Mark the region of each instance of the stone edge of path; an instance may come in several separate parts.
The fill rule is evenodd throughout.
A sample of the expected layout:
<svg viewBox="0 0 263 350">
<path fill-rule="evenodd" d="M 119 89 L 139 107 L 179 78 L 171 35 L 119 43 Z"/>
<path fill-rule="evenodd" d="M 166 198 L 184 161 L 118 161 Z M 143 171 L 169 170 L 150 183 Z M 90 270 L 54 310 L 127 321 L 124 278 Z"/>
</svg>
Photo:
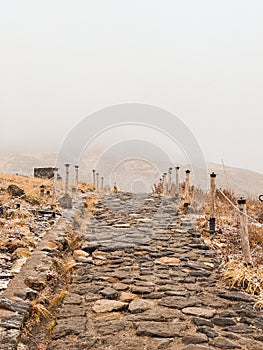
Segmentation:
<svg viewBox="0 0 263 350">
<path fill-rule="evenodd" d="M 79 197 L 74 202 L 73 209 L 67 209 L 62 211 L 62 215 L 51 228 L 46 233 L 24 265 L 22 267 L 20 271 L 9 283 L 7 288 L 0 296 L 0 338 L 1 350 L 13 350 L 17 347 L 21 334 L 23 324 L 26 316 L 30 308 L 31 300 L 25 301 L 23 297 L 28 291 L 32 290 L 24 283 L 24 279 L 29 276 L 32 277 L 37 277 L 39 273 L 38 267 L 43 266 L 47 269 L 52 266 L 53 260 L 50 256 L 47 251 L 43 250 L 49 241 L 55 241 L 59 236 L 63 237 L 68 228 L 74 226 L 74 218 L 77 216 L 81 216 L 84 207 L 83 198 Z"/>
</svg>

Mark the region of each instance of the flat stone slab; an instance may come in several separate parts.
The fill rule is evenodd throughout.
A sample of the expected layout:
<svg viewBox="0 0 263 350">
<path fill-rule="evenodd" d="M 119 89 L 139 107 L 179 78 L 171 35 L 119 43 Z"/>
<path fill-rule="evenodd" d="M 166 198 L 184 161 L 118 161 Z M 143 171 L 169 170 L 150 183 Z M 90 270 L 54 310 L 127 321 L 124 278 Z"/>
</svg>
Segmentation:
<svg viewBox="0 0 263 350">
<path fill-rule="evenodd" d="M 220 337 L 218 338 L 212 342 L 212 345 L 215 347 L 222 349 L 242 349 L 242 347 L 235 343 L 231 341 L 226 338 L 222 337 Z"/>
<path fill-rule="evenodd" d="M 183 344 L 196 344 L 207 343 L 208 341 L 208 339 L 206 335 L 186 335 L 188 336 L 184 336 L 182 339 Z"/>
<path fill-rule="evenodd" d="M 226 299 L 234 301 L 252 302 L 254 302 L 254 298 L 250 295 L 242 292 L 236 291 L 235 292 L 221 293 L 218 294 L 220 297 Z"/>
<path fill-rule="evenodd" d="M 172 308 L 183 309 L 185 308 L 194 306 L 199 304 L 200 302 L 197 300 L 193 298 L 189 298 L 173 296 L 169 296 L 169 297 L 164 298 L 159 301 L 159 305 L 168 307 Z"/>
<path fill-rule="evenodd" d="M 140 336 L 161 337 L 165 338 L 176 337 L 180 336 L 181 332 L 183 332 L 187 327 L 186 325 L 181 322 L 176 323 L 174 322 L 167 323 L 165 322 L 144 322 L 139 324 L 137 330 L 136 329 L 136 334 Z"/>
<path fill-rule="evenodd" d="M 69 317 L 71 318 L 62 319 L 58 320 L 55 328 L 53 332 L 53 339 L 57 339 L 62 338 L 68 335 L 75 335 L 82 334 L 84 333 L 86 328 L 87 318 L 85 317 Z"/>
<path fill-rule="evenodd" d="M 216 310 L 212 309 L 201 308 L 195 307 L 190 307 L 182 309 L 182 311 L 184 314 L 191 315 L 195 316 L 209 319 L 215 316 L 216 312 Z"/>
<path fill-rule="evenodd" d="M 115 311 L 124 309 L 128 304 L 120 301 L 104 299 L 100 299 L 102 300 L 97 300 L 92 308 L 93 311 L 97 313 L 102 313 Z"/>
<path fill-rule="evenodd" d="M 140 299 L 136 299 L 130 302 L 128 310 L 132 313 L 140 313 L 147 310 L 152 308 L 154 307 L 154 303 L 146 300 Z"/>
</svg>

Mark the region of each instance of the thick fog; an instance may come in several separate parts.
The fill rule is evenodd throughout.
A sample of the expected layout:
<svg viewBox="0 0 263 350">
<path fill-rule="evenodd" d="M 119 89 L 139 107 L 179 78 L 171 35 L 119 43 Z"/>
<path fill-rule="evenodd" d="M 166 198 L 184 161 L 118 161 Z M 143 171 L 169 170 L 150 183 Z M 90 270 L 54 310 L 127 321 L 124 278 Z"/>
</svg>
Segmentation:
<svg viewBox="0 0 263 350">
<path fill-rule="evenodd" d="M 262 44 L 263 30 L 263 2 L 256 0 L 182 0 L 159 1 L 137 0 L 74 1 L 58 0 L 2 1 L 0 17 L 0 41 L 1 45 L 0 70 L 0 113 L 1 117 L 0 140 L 0 155 L 15 153 L 33 154 L 38 153 L 56 153 L 72 128 L 88 115 L 105 107 L 128 102 L 143 103 L 163 108 L 181 119 L 197 139 L 206 159 L 219 164 L 224 159 L 225 164 L 263 172 L 262 150 L 263 146 L 263 98 L 263 48 Z"/>
</svg>

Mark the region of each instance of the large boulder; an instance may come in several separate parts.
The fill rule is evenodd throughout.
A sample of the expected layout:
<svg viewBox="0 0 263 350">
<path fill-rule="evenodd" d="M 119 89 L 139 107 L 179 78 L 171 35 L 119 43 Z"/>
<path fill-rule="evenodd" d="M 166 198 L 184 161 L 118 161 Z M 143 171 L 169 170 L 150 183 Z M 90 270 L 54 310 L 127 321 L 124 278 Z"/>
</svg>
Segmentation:
<svg viewBox="0 0 263 350">
<path fill-rule="evenodd" d="M 24 197 L 25 195 L 25 194 L 24 190 L 19 187 L 16 185 L 9 185 L 7 189 L 8 193 L 13 197 Z"/>
</svg>

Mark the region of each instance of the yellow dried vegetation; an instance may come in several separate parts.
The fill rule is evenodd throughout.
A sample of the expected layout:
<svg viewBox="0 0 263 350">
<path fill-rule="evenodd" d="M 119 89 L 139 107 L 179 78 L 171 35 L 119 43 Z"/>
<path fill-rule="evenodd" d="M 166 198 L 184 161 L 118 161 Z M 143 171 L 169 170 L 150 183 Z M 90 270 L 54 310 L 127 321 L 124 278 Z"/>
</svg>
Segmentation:
<svg viewBox="0 0 263 350">
<path fill-rule="evenodd" d="M 97 195 L 95 194 L 91 194 L 93 195 L 88 196 L 86 199 L 84 204 L 88 211 L 91 212 L 95 209 L 95 204 L 97 203 L 98 199 Z"/>
<path fill-rule="evenodd" d="M 67 290 L 62 290 L 50 301 L 49 305 L 51 308 L 56 307 L 61 305 L 65 297 L 69 294 Z"/>
<path fill-rule="evenodd" d="M 225 266 L 225 271 L 222 280 L 231 288 L 235 287 L 241 289 L 250 294 L 254 295 L 257 301 L 254 305 L 254 309 L 263 309 L 263 268 L 259 267 L 247 266 L 240 262 L 241 261 L 231 260 Z"/>
<path fill-rule="evenodd" d="M 43 299 L 41 298 L 37 298 L 33 300 L 31 304 L 31 316 L 37 325 L 38 324 L 39 324 L 41 320 L 41 317 L 47 318 L 51 316 L 51 314 L 49 310 L 47 309 L 43 303 Z"/>
<path fill-rule="evenodd" d="M 225 271 L 223 275 L 223 281 L 231 287 L 231 288 L 236 287 L 243 289 L 246 292 L 253 295 L 260 295 L 263 291 L 263 268 L 248 266 L 244 265 L 241 261 L 232 260 L 225 264 Z"/>
</svg>

